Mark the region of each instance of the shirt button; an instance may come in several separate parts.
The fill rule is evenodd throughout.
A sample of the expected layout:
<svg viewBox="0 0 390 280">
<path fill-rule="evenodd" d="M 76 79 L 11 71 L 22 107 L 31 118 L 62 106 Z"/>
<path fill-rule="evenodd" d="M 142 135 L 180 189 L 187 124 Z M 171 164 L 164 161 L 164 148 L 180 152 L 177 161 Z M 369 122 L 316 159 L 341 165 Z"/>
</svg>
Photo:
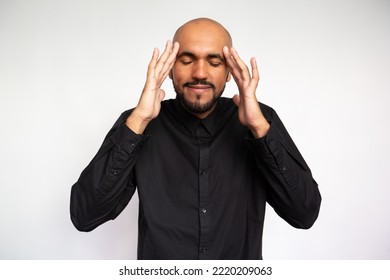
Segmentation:
<svg viewBox="0 0 390 280">
<path fill-rule="evenodd" d="M 207 253 L 207 248 L 203 247 L 201 247 L 200 250 L 201 253 Z"/>
<path fill-rule="evenodd" d="M 119 170 L 116 169 L 112 169 L 112 174 L 114 175 L 118 175 L 119 174 Z"/>
<path fill-rule="evenodd" d="M 205 175 L 207 172 L 207 170 L 206 169 L 202 169 L 201 171 L 201 175 Z"/>
<path fill-rule="evenodd" d="M 287 167 L 285 166 L 283 166 L 281 170 L 284 171 L 286 171 Z"/>
<path fill-rule="evenodd" d="M 202 208 L 201 211 L 204 215 L 207 211 L 205 208 Z"/>
</svg>

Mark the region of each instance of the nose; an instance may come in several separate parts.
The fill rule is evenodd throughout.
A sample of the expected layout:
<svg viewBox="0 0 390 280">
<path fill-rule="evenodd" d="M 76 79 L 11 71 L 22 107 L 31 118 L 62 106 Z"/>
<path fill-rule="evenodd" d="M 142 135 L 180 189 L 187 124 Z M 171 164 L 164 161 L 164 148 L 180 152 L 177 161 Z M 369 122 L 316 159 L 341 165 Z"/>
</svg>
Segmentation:
<svg viewBox="0 0 390 280">
<path fill-rule="evenodd" d="M 192 72 L 192 76 L 194 79 L 203 80 L 208 78 L 208 66 L 206 62 L 202 60 L 199 60 L 194 63 L 193 71 Z"/>
</svg>

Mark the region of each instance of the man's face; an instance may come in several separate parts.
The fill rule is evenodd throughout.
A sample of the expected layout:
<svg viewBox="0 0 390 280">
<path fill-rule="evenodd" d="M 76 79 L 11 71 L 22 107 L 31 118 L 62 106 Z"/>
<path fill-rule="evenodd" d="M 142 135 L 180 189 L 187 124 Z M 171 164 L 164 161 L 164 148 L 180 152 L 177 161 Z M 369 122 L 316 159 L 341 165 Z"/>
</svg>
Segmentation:
<svg viewBox="0 0 390 280">
<path fill-rule="evenodd" d="M 170 75 L 173 81 L 174 88 L 182 104 L 187 110 L 201 118 L 205 117 L 213 110 L 218 99 L 222 95 L 226 82 L 230 79 L 230 75 L 226 66 L 222 50 L 225 45 L 231 44 L 225 32 L 219 27 L 209 23 L 186 25 L 177 35 L 175 39 L 179 42 L 180 46 L 177 58 Z"/>
</svg>

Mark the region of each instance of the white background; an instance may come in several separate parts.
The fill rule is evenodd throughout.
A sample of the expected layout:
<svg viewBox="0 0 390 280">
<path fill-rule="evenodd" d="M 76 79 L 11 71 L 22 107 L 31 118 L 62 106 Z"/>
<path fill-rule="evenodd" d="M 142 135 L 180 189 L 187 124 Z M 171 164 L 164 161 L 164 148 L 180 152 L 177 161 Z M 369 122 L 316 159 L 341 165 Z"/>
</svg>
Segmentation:
<svg viewBox="0 0 390 280">
<path fill-rule="evenodd" d="M 263 256 L 267 259 L 390 259 L 390 190 L 389 107 L 390 96 L 390 2 L 385 0 L 349 1 L 336 0 L 326 1 L 301 0 L 297 1 L 222 0 L 120 1 L 0 1 L 0 259 L 136 259 L 138 199 L 136 194 L 121 216 L 89 233 L 80 233 L 71 224 L 69 216 L 69 189 L 97 151 L 105 135 L 121 112 L 136 105 L 145 79 L 146 68 L 154 47 L 163 48 L 166 40 L 171 38 L 177 27 L 191 19 L 204 16 L 218 20 L 230 31 L 240 55 L 248 62 L 251 56 L 257 57 L 261 73 L 261 81 L 258 91 L 258 99 L 276 109 L 312 170 L 314 177 L 319 184 L 323 199 L 320 216 L 313 228 L 307 231 L 295 229 L 276 216 L 272 208 L 268 207 L 265 224 Z M 237 89 L 232 81 L 225 91 L 225 96 L 232 96 Z M 164 86 L 170 98 L 174 97 L 171 81 L 167 80 Z"/>
</svg>

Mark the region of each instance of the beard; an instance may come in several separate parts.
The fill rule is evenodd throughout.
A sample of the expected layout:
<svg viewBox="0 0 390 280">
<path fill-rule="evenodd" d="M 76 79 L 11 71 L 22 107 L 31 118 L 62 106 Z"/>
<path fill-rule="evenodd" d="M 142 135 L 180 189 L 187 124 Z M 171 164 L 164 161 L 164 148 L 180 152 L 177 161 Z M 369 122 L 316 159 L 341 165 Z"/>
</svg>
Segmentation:
<svg viewBox="0 0 390 280">
<path fill-rule="evenodd" d="M 200 98 L 199 96 L 195 101 L 190 101 L 182 91 L 180 91 L 178 87 L 177 88 L 173 82 L 173 85 L 174 89 L 180 102 L 185 109 L 191 113 L 196 114 L 202 114 L 207 112 L 213 109 L 217 103 L 224 91 L 225 87 L 225 85 L 220 92 L 216 92 L 215 90 L 215 86 L 214 85 L 207 82 L 199 81 L 194 81 L 196 82 L 187 83 L 182 86 L 185 87 L 189 85 L 202 84 L 206 84 L 211 86 L 213 90 L 214 93 L 211 100 L 210 100 L 205 103 L 201 103 Z"/>
</svg>

